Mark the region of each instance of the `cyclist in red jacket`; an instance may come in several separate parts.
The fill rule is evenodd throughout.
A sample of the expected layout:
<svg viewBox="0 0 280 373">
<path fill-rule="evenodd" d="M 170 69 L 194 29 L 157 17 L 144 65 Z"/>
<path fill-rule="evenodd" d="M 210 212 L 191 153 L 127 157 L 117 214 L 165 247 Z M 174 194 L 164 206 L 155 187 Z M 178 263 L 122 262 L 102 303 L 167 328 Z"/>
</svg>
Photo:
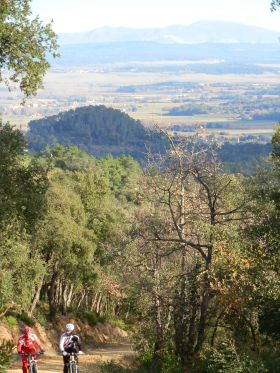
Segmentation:
<svg viewBox="0 0 280 373">
<path fill-rule="evenodd" d="M 23 330 L 23 333 L 19 338 L 17 346 L 17 350 L 19 354 L 22 354 L 22 369 L 23 373 L 28 373 L 28 357 L 23 355 L 26 354 L 32 354 L 35 360 L 37 358 L 35 346 L 36 347 L 41 351 L 39 352 L 43 353 L 44 352 L 43 348 L 38 338 L 33 332 L 31 328 L 26 326 Z"/>
</svg>

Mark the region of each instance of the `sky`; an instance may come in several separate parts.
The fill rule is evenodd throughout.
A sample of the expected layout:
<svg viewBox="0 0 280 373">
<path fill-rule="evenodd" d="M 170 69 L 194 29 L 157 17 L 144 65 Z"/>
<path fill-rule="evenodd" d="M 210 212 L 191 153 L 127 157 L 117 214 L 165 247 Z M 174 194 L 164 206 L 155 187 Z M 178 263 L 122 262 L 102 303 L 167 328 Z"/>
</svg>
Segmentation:
<svg viewBox="0 0 280 373">
<path fill-rule="evenodd" d="M 32 0 L 32 9 L 34 15 L 39 15 L 44 22 L 54 21 L 53 27 L 56 32 L 72 32 L 89 31 L 96 28 L 104 26 L 145 27 L 162 27 L 172 25 L 187 25 L 200 20 L 214 20 L 233 21 L 280 31 L 280 10 L 273 13 L 270 12 L 270 0 L 78 0 Z"/>
</svg>

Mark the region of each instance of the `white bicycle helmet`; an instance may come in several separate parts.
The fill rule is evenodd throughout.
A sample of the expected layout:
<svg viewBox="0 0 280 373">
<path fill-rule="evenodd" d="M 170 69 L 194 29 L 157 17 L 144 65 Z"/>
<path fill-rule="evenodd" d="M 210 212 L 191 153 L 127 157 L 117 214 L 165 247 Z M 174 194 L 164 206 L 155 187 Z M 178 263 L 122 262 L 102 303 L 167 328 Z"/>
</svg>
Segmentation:
<svg viewBox="0 0 280 373">
<path fill-rule="evenodd" d="M 67 331 L 71 331 L 70 332 L 74 331 L 75 328 L 73 324 L 71 323 L 67 323 L 65 327 L 66 332 Z"/>
</svg>

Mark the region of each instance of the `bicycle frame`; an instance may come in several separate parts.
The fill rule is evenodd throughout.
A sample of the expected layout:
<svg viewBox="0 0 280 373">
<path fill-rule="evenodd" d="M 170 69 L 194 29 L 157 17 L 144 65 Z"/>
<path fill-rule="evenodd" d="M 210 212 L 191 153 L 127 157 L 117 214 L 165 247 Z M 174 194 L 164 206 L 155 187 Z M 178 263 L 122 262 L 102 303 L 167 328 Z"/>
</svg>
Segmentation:
<svg viewBox="0 0 280 373">
<path fill-rule="evenodd" d="M 36 373 L 38 372 L 38 368 L 37 361 L 34 357 L 33 354 L 28 353 L 22 354 L 20 354 L 27 357 L 28 359 L 28 369 L 29 373 Z"/>
<path fill-rule="evenodd" d="M 35 360 L 33 355 L 32 354 L 30 358 L 30 353 L 28 359 L 29 369 L 29 373 L 35 373 L 35 372 L 37 373 L 38 368 L 37 364 L 37 360 Z"/>
<path fill-rule="evenodd" d="M 69 367 L 69 372 L 72 373 L 78 373 L 77 358 L 77 354 L 75 353 L 69 353 L 68 355 L 70 356 Z"/>
</svg>

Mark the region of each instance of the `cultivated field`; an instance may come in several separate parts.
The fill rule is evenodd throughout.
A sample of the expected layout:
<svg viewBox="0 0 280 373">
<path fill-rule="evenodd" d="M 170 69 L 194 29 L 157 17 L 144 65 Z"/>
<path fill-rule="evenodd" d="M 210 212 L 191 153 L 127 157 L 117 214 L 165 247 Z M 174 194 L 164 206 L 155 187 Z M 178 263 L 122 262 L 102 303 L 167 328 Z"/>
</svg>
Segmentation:
<svg viewBox="0 0 280 373">
<path fill-rule="evenodd" d="M 53 114 L 80 106 L 104 104 L 124 111 L 134 118 L 142 121 L 145 125 L 150 126 L 155 123 L 164 128 L 169 129 L 175 125 L 201 128 L 209 123 L 228 123 L 228 128 L 207 128 L 207 133 L 216 135 L 236 138 L 243 135 L 264 136 L 271 137 L 276 122 L 275 118 L 264 120 L 252 120 L 255 114 L 275 112 L 280 105 L 277 91 L 280 80 L 280 74 L 276 73 L 252 74 L 220 74 L 184 73 L 181 68 L 184 61 L 173 62 L 174 66 L 180 66 L 180 71 L 169 73 L 170 62 L 160 61 L 157 65 L 162 71 L 154 73 L 145 72 L 145 66 L 149 67 L 149 63 L 142 63 L 142 71 L 130 68 L 126 71 L 117 71 L 119 67 L 110 65 L 67 69 L 58 68 L 50 71 L 45 78 L 44 89 L 41 89 L 36 97 L 30 100 L 23 106 L 17 91 L 8 92 L 4 89 L 0 89 L 0 110 L 4 118 L 24 130 L 30 120 Z M 171 111 L 185 105 L 206 105 L 209 112 L 191 115 L 173 115 Z M 188 132 L 187 128 L 182 131 L 185 136 Z"/>
</svg>

